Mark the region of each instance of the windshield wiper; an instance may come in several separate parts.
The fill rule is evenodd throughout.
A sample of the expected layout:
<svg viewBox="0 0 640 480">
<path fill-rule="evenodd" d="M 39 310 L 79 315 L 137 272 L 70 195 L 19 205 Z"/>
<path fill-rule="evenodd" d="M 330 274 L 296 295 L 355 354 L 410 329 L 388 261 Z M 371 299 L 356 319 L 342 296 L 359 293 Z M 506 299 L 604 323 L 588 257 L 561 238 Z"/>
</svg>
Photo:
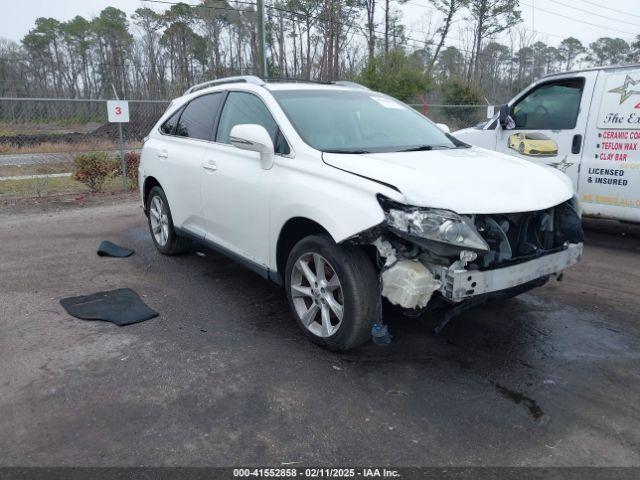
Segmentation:
<svg viewBox="0 0 640 480">
<path fill-rule="evenodd" d="M 399 150 L 399 152 L 404 152 L 423 151 L 428 151 L 433 150 L 433 146 L 431 145 L 419 145 L 421 146 L 412 147 L 405 149 Z"/>
<path fill-rule="evenodd" d="M 418 145 L 420 146 L 405 148 L 407 149 L 398 150 L 398 152 L 404 152 L 425 151 L 429 151 L 437 149 L 451 149 L 456 147 L 452 147 L 445 145 Z"/>
<path fill-rule="evenodd" d="M 349 154 L 367 154 L 372 152 L 365 150 L 352 149 L 354 150 L 344 149 L 334 149 L 330 150 L 323 150 L 323 152 L 328 153 Z"/>
</svg>

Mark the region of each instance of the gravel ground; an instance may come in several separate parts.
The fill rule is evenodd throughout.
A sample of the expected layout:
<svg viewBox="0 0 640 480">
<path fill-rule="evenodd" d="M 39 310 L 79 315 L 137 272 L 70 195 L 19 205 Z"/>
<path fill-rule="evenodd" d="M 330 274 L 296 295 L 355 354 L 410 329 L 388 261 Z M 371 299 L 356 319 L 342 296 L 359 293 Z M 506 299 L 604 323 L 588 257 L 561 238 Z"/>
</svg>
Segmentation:
<svg viewBox="0 0 640 480">
<path fill-rule="evenodd" d="M 298 462 L 302 465 L 379 465 L 640 466 L 640 295 L 640 228 L 590 221 L 584 262 L 567 272 L 564 279 L 514 299 L 466 312 L 436 336 L 433 319 L 388 318 L 394 342 L 385 349 L 371 344 L 344 354 L 327 353 L 306 341 L 296 327 L 280 290 L 232 261 L 200 248 L 185 256 L 169 258 L 158 255 L 153 248 L 141 209 L 132 201 L 41 213 L 0 214 L 0 465 L 40 466 L 97 465 L 250 465 Z M 133 287 L 161 317 L 127 327 L 69 317 L 58 303 L 61 298 L 121 287 Z M 129 259 L 100 258 L 94 253 L 101 239 L 113 240 L 137 250 Z"/>
</svg>

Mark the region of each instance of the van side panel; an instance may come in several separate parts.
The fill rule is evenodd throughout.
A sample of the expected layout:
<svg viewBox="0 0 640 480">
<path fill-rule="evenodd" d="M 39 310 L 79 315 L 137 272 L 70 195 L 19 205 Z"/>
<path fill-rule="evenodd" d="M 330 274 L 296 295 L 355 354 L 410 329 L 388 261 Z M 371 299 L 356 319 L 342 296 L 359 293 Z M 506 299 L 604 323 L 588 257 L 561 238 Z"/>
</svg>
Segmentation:
<svg viewBox="0 0 640 480">
<path fill-rule="evenodd" d="M 640 69 L 626 69 L 622 70 L 602 70 L 597 80 L 587 127 L 580 169 L 578 189 L 585 214 L 608 217 L 629 221 L 640 222 Z"/>
</svg>

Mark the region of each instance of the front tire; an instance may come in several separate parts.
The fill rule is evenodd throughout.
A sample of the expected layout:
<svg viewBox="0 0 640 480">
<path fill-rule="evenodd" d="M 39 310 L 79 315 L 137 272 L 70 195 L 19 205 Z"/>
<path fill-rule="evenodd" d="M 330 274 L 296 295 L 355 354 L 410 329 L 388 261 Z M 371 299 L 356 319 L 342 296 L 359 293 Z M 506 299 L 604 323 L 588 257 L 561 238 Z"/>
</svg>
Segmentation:
<svg viewBox="0 0 640 480">
<path fill-rule="evenodd" d="M 372 262 L 361 248 L 350 246 L 338 246 L 328 235 L 314 235 L 303 239 L 295 245 L 288 257 L 285 274 L 285 284 L 287 299 L 298 324 L 308 338 L 315 343 L 331 350 L 347 350 L 358 346 L 369 340 L 372 325 L 379 320 L 381 313 L 381 302 L 378 278 Z"/>
<path fill-rule="evenodd" d="M 159 252 L 165 255 L 177 255 L 188 251 L 191 243 L 189 239 L 177 235 L 175 231 L 169 206 L 165 193 L 159 186 L 154 186 L 150 192 L 147 201 L 147 211 L 148 223 L 150 231 L 154 244 Z"/>
</svg>

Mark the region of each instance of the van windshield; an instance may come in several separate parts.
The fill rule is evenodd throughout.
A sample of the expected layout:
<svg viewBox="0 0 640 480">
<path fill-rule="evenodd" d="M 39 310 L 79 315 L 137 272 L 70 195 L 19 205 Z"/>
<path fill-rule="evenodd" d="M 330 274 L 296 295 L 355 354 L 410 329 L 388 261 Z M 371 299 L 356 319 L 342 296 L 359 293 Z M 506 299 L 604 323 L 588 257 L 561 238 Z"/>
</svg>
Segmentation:
<svg viewBox="0 0 640 480">
<path fill-rule="evenodd" d="M 414 110 L 402 103 L 388 96 L 375 92 L 320 89 L 307 90 L 278 90 L 271 92 L 298 133 L 307 144 L 318 150 L 335 153 L 368 153 L 447 149 L 467 146 L 441 130 L 436 125 Z"/>
</svg>

